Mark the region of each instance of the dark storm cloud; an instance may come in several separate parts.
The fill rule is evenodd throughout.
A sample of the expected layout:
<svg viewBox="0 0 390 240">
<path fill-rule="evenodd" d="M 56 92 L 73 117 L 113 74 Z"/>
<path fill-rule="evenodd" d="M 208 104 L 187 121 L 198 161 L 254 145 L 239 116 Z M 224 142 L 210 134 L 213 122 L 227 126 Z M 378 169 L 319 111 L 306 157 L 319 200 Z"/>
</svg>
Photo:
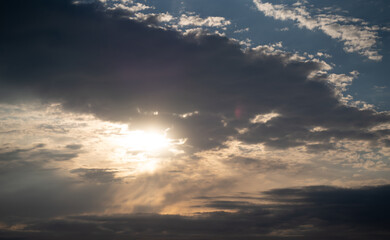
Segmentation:
<svg viewBox="0 0 390 240">
<path fill-rule="evenodd" d="M 284 189 L 272 190 L 266 193 L 269 199 L 282 204 L 296 204 L 291 210 L 295 214 L 303 216 L 307 219 L 320 219 L 324 226 L 335 226 L 347 224 L 352 226 L 361 227 L 364 229 L 381 229 L 389 236 L 388 227 L 390 223 L 388 216 L 390 209 L 388 202 L 390 199 L 390 185 L 375 187 L 365 187 L 358 189 L 348 189 L 324 186 L 300 188 L 296 189 Z M 285 206 L 285 210 L 289 210 L 289 206 Z"/>
<path fill-rule="evenodd" d="M 170 135 L 188 139 L 187 143 L 196 149 L 204 149 L 219 146 L 230 136 L 235 136 L 244 142 L 261 143 L 278 148 L 304 145 L 309 141 L 324 142 L 323 148 L 318 145 L 317 150 L 326 149 L 331 139 L 356 139 L 374 142 L 383 137 L 383 133 L 368 132 L 367 128 L 389 121 L 388 114 L 348 107 L 339 102 L 332 87 L 323 81 L 307 81 L 308 74 L 321 68 L 321 63 L 290 61 L 285 54 L 271 56 L 252 50 L 244 53 L 237 44 L 224 37 L 191 34 L 184 36 L 177 32 L 149 27 L 144 23 L 128 20 L 119 12 L 106 12 L 98 3 L 73 5 L 66 0 L 53 1 L 41 0 L 33 1 L 9 0 L 0 2 L 0 53 L 0 92 L 2 101 L 14 101 L 29 97 L 38 97 L 44 101 L 60 102 L 66 110 L 93 114 L 102 119 L 130 123 L 133 128 L 153 125 L 171 129 Z M 260 113 L 266 114 L 273 111 L 282 115 L 265 123 L 249 124 L 249 119 Z M 313 133 L 308 130 L 317 126 L 328 128 L 325 132 Z M 199 115 L 183 118 L 178 114 L 199 111 Z M 249 127 L 248 133 L 239 135 L 235 129 Z M 159 115 L 152 115 L 157 110 Z"/>
<path fill-rule="evenodd" d="M 355 189 L 347 189 L 323 186 L 272 190 L 265 193 L 265 199 L 270 200 L 271 204 L 257 204 L 244 201 L 210 201 L 203 206 L 222 210 L 218 212 L 204 213 L 190 217 L 175 215 L 140 214 L 126 215 L 96 216 L 76 216 L 58 220 L 26 221 L 26 232 L 19 231 L 2 231 L 5 237 L 16 237 L 32 239 L 118 239 L 219 239 L 309 239 L 354 239 L 358 240 L 373 239 L 386 239 L 390 236 L 388 216 L 390 212 L 388 205 L 390 198 L 390 185 L 375 187 L 367 187 Z M 224 210 L 235 210 L 235 213 L 222 212 Z"/>
</svg>

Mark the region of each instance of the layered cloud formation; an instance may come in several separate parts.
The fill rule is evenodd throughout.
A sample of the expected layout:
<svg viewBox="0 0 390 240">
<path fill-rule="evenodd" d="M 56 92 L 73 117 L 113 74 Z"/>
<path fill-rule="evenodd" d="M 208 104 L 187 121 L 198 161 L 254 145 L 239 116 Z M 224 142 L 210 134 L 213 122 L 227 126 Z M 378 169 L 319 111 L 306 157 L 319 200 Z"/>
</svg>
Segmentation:
<svg viewBox="0 0 390 240">
<path fill-rule="evenodd" d="M 134 5 L 125 5 L 123 0 L 112 7 L 97 1 L 6 0 L 0 2 L 0 138 L 0 239 L 241 239 L 385 239 L 389 236 L 388 225 L 389 178 L 390 116 L 388 112 L 378 112 L 370 104 L 362 106 L 344 92 L 359 72 L 340 74 L 330 73 L 331 65 L 318 59 L 284 51 L 279 43 L 243 49 L 238 41 L 202 30 L 180 31 L 162 24 L 175 18 L 168 13 L 143 15 L 138 12 L 153 7 L 131 1 Z M 303 27 L 322 30 L 329 35 L 335 23 L 323 23 L 328 17 L 324 16 L 313 19 L 300 4 L 295 11 L 255 0 L 258 9 L 275 18 L 296 20 Z M 375 60 L 381 59 L 374 47 L 377 40 L 374 29 L 360 30 L 347 35 L 340 24 L 340 31 L 333 37 L 342 41 L 347 48 Z M 222 17 L 207 17 L 185 13 L 174 19 L 179 26 L 224 27 L 235 23 Z M 351 36 L 364 33 L 368 35 L 364 45 Z M 159 134 L 153 143 L 146 132 L 151 129 Z M 338 24 L 352 19 L 338 19 Z"/>
</svg>

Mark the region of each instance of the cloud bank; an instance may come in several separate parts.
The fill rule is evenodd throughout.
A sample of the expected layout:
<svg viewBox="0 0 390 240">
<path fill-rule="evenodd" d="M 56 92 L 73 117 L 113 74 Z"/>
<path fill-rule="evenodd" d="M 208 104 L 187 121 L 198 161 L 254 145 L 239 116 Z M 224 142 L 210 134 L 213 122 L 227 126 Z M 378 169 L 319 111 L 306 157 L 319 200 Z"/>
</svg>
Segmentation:
<svg viewBox="0 0 390 240">
<path fill-rule="evenodd" d="M 28 96 L 51 102 L 60 102 L 65 110 L 93 114 L 101 119 L 128 123 L 135 128 L 152 126 L 171 129 L 172 137 L 187 138 L 188 144 L 196 149 L 206 149 L 218 146 L 232 136 L 249 143 L 263 143 L 271 147 L 283 148 L 304 145 L 311 141 L 327 144 L 333 139 L 354 139 L 380 143 L 388 134 L 387 130 L 373 131 L 369 128 L 389 121 L 389 115 L 369 109 L 363 110 L 342 104 L 337 96 L 335 88 L 328 84 L 326 73 L 312 78 L 313 74 L 327 67 L 323 63 L 314 61 L 292 60 L 287 54 L 267 54 L 255 49 L 243 51 L 238 44 L 222 36 L 191 34 L 183 35 L 175 31 L 149 27 L 143 23 L 122 18 L 121 12 L 105 11 L 98 3 L 75 5 L 67 1 L 48 2 L 44 1 L 2 1 L 2 24 L 1 43 L 2 49 L 0 79 L 2 101 L 10 101 Z M 254 122 L 249 120 L 260 114 L 268 114 L 272 112 L 280 115 L 266 122 Z M 196 111 L 200 113 L 187 118 L 180 118 L 181 114 Z M 322 127 L 327 130 L 319 132 L 311 132 L 312 127 Z M 240 134 L 237 129 L 248 128 L 247 132 Z"/>
<path fill-rule="evenodd" d="M 206 206 L 218 209 L 221 211 L 201 213 L 196 216 L 165 215 L 153 214 L 140 214 L 101 216 L 93 215 L 71 216 L 62 219 L 44 220 L 28 220 L 18 225 L 3 225 L 0 231 L 3 237 L 7 239 L 19 238 L 38 239 L 65 239 L 82 237 L 84 239 L 126 239 L 130 238 L 141 239 L 257 239 L 330 239 L 348 239 L 359 240 L 375 238 L 381 240 L 387 239 L 390 233 L 387 227 L 389 223 L 388 217 L 389 211 L 387 204 L 390 199 L 390 188 L 387 186 L 351 189 L 347 189 L 323 186 L 317 186 L 302 188 L 277 189 L 269 191 L 255 197 L 247 198 L 243 197 L 233 200 L 222 200 L 213 198 L 203 197 Z M 267 200 L 267 204 L 252 203 L 254 199 Z"/>
</svg>

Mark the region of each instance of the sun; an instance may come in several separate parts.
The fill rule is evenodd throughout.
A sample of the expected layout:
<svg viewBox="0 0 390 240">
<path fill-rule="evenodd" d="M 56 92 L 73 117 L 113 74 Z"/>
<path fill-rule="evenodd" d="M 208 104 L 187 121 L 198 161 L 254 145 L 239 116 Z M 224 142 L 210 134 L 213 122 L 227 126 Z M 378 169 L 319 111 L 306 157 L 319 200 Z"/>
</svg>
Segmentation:
<svg viewBox="0 0 390 240">
<path fill-rule="evenodd" d="M 129 129 L 127 125 L 121 125 L 117 124 L 112 126 L 111 131 L 107 132 L 107 136 L 106 140 L 107 146 L 107 150 L 111 152 L 108 159 L 115 168 L 120 169 L 124 176 L 138 174 L 154 172 L 163 166 L 167 166 L 172 159 L 172 156 L 177 156 L 183 153 L 182 146 L 186 141 L 186 139 L 172 139 L 168 137 L 169 129 L 159 129 L 150 127 L 148 130 L 134 129 L 135 130 Z"/>
<path fill-rule="evenodd" d="M 121 134 L 117 140 L 117 144 L 121 146 L 126 148 L 131 151 L 148 152 L 156 152 L 161 151 L 167 149 L 170 145 L 170 139 L 167 138 L 165 133 L 154 132 L 150 131 L 138 130 L 133 131 L 127 131 Z"/>
<path fill-rule="evenodd" d="M 111 143 L 115 147 L 114 158 L 116 164 L 123 164 L 123 168 L 127 167 L 130 169 L 127 173 L 135 174 L 147 172 L 153 172 L 156 170 L 163 160 L 163 155 L 170 151 L 172 145 L 171 140 L 167 138 L 165 131 L 158 132 L 156 131 L 134 130 L 128 130 L 127 128 L 123 128 L 119 134 L 114 134 L 111 139 Z"/>
</svg>

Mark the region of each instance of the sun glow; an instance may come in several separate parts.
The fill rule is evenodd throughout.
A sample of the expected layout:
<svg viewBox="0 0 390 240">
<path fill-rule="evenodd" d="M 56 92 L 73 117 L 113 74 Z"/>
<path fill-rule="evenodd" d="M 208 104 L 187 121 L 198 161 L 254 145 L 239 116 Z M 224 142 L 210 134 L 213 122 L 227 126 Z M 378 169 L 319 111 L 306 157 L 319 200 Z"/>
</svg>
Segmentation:
<svg viewBox="0 0 390 240">
<path fill-rule="evenodd" d="M 101 139 L 102 148 L 106 149 L 108 155 L 107 157 L 106 168 L 114 168 L 118 169 L 117 176 L 124 177 L 134 176 L 140 174 L 154 172 L 165 167 L 170 165 L 173 158 L 185 153 L 183 145 L 184 145 L 187 139 L 173 139 L 168 137 L 170 129 L 159 129 L 156 127 L 151 126 L 147 129 L 129 129 L 128 125 L 124 124 L 118 124 L 108 123 L 110 124 L 102 128 L 103 135 Z"/>
<path fill-rule="evenodd" d="M 134 151 L 147 152 L 151 152 L 162 151 L 170 146 L 170 141 L 165 134 L 162 134 L 154 132 L 150 132 L 139 130 L 134 131 L 129 131 L 125 134 L 121 134 L 120 138 L 118 140 L 118 145 L 125 147 L 129 150 Z"/>
<path fill-rule="evenodd" d="M 184 143 L 167 138 L 167 130 L 156 131 L 136 130 L 130 130 L 125 126 L 121 126 L 120 132 L 112 132 L 110 138 L 110 143 L 115 149 L 112 158 L 116 164 L 122 165 L 124 169 L 127 168 L 127 175 L 137 174 L 147 172 L 153 172 L 160 167 L 168 162 L 171 156 L 177 154 L 178 150 L 175 148 Z"/>
</svg>

